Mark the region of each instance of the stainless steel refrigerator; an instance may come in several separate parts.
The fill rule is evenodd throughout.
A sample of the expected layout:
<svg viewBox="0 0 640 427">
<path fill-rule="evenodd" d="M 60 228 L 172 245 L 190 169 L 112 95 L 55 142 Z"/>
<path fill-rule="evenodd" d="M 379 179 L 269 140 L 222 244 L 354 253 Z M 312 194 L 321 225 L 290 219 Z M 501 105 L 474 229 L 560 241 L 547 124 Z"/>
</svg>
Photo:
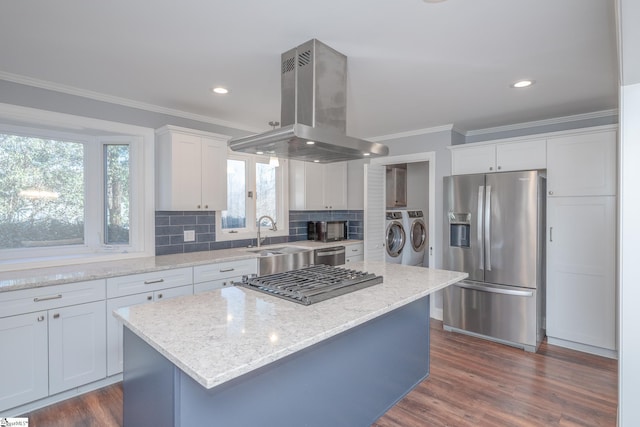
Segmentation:
<svg viewBox="0 0 640 427">
<path fill-rule="evenodd" d="M 476 335 L 535 352 L 545 334 L 545 220 L 546 180 L 538 170 L 487 174 L 453 176 L 444 178 L 444 269 L 468 272 L 469 278 L 444 290 L 444 329 Z"/>
</svg>

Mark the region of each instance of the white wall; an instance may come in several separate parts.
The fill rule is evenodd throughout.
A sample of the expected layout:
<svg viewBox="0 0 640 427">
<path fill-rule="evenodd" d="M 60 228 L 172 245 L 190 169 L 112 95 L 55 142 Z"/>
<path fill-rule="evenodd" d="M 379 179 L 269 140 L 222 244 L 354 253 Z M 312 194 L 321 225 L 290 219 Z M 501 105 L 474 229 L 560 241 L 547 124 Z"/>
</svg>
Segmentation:
<svg viewBox="0 0 640 427">
<path fill-rule="evenodd" d="M 638 247 L 640 240 L 640 198 L 638 188 L 640 188 L 640 169 L 637 164 L 640 159 L 640 84 L 621 87 L 619 169 L 620 173 L 619 252 L 620 283 L 619 290 L 619 316 L 620 320 L 619 335 L 619 426 L 640 426 L 640 406 L 638 400 L 640 393 L 640 314 L 639 306 L 640 302 L 640 251 Z"/>
</svg>

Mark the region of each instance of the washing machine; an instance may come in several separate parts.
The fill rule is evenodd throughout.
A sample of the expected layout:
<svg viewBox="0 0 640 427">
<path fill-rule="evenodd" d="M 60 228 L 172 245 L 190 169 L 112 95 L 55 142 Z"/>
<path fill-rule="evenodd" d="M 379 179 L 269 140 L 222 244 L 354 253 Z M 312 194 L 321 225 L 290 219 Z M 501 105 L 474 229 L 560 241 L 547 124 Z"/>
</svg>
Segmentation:
<svg viewBox="0 0 640 427">
<path fill-rule="evenodd" d="M 425 249 L 428 243 L 428 230 L 425 219 L 423 210 L 408 210 L 402 211 L 404 227 L 408 236 L 406 247 L 403 251 L 402 260 L 402 264 L 422 267 L 425 253 Z"/>
<path fill-rule="evenodd" d="M 403 219 L 403 215 L 401 211 L 386 211 L 386 227 L 385 258 L 386 262 L 391 263 L 401 264 L 406 241 L 406 234 Z"/>
</svg>

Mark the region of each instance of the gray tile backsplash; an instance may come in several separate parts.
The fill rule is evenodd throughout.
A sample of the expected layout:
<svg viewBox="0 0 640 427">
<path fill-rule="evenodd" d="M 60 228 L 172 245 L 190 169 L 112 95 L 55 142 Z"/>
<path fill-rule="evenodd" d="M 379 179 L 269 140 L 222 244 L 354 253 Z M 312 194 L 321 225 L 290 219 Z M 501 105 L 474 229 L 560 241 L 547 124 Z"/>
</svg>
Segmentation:
<svg viewBox="0 0 640 427">
<path fill-rule="evenodd" d="M 196 252 L 256 245 L 256 239 L 250 239 L 216 242 L 215 217 L 215 212 L 189 211 L 155 211 L 155 237 L 156 255 Z M 342 210 L 338 211 L 289 211 L 289 236 L 268 237 L 265 244 L 276 244 L 307 239 L 307 221 L 344 220 L 349 220 L 348 230 L 350 239 L 363 240 L 363 210 Z M 195 230 L 196 242 L 184 242 L 184 230 Z"/>
</svg>

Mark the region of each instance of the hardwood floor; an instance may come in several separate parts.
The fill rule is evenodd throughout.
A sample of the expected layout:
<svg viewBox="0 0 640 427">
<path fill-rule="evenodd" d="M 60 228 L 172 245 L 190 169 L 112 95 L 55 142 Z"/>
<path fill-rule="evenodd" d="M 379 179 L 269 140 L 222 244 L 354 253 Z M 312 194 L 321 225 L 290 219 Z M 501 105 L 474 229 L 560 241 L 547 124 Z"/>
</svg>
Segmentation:
<svg viewBox="0 0 640 427">
<path fill-rule="evenodd" d="M 431 321 L 431 375 L 375 423 L 374 427 L 509 426 L 615 426 L 617 409 L 617 361 L 544 344 L 536 355 L 517 349 L 460 334 L 445 332 L 440 321 Z M 122 425 L 122 387 L 118 384 L 27 414 L 30 427 L 118 427 Z"/>
</svg>

